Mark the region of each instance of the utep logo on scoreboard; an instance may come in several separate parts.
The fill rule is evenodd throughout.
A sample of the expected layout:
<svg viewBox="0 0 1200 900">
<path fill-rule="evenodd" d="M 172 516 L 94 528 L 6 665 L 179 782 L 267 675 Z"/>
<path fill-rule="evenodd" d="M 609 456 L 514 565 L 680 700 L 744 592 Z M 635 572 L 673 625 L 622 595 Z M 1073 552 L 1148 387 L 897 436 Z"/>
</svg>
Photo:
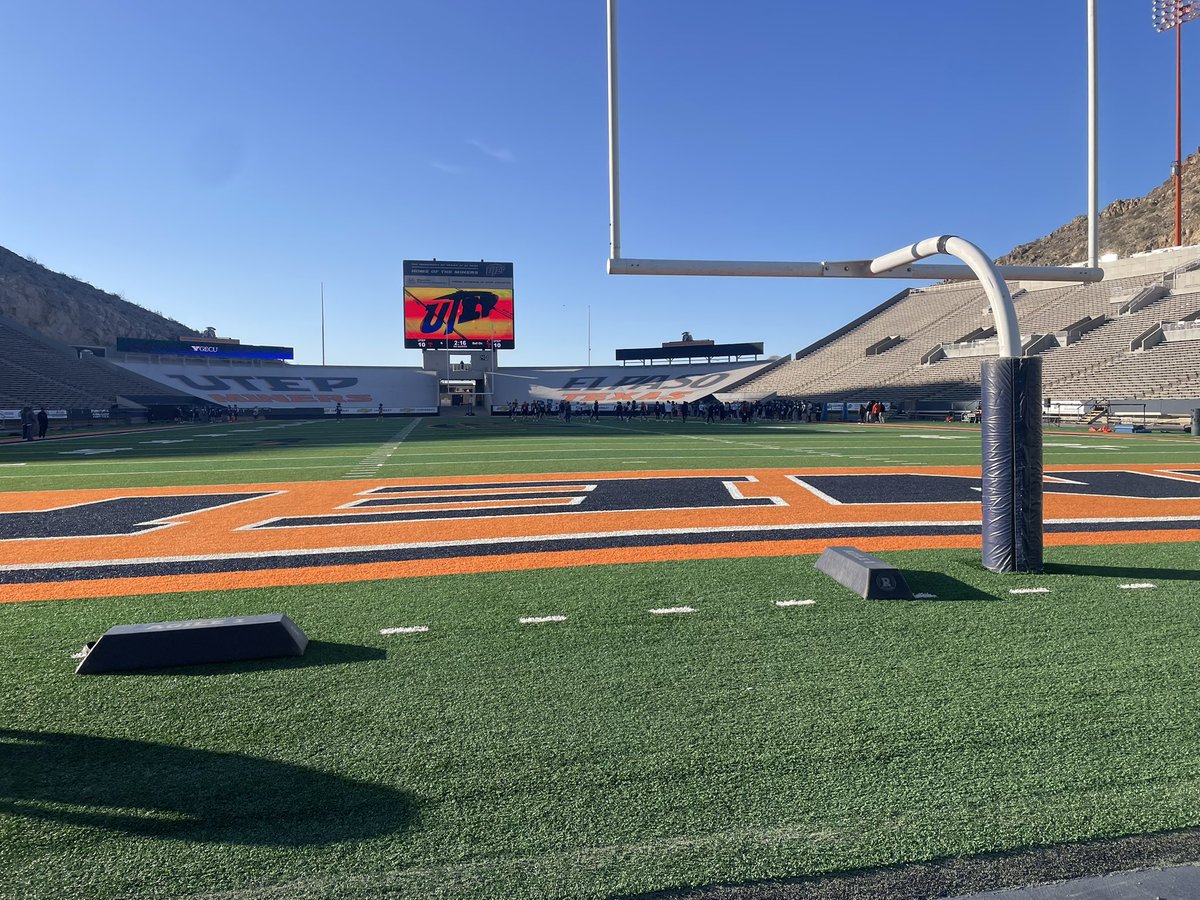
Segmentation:
<svg viewBox="0 0 1200 900">
<path fill-rule="evenodd" d="M 404 260 L 404 291 L 405 349 L 513 349 L 515 345 L 513 306 L 513 264 L 500 262 L 438 261 L 420 261 Z"/>
</svg>

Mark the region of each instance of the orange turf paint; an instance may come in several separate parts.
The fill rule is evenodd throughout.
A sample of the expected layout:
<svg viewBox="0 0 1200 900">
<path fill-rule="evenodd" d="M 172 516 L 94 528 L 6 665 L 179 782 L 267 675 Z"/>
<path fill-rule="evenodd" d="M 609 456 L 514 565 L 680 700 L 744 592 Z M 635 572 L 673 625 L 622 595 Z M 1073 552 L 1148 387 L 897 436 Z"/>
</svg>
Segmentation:
<svg viewBox="0 0 1200 900">
<path fill-rule="evenodd" d="M 508 552 L 495 540 L 594 534 L 600 541 L 616 532 L 656 532 L 683 528 L 713 531 L 806 525 L 832 529 L 882 523 L 899 532 L 909 526 L 980 521 L 978 503 L 886 503 L 830 505 L 786 476 L 790 475 L 913 474 L 903 468 L 789 469 L 455 477 L 11 493 L 0 494 L 0 513 L 39 511 L 121 497 L 264 493 L 260 498 L 178 516 L 168 527 L 127 536 L 0 540 L 0 562 L 11 580 L 55 564 L 172 559 L 188 565 L 202 557 L 304 551 L 329 552 L 453 541 L 492 547 L 487 555 L 457 556 L 451 549 L 438 558 L 376 561 L 290 567 L 285 560 L 264 569 L 124 577 L 121 568 L 108 568 L 105 577 L 53 582 L 51 570 L 39 581 L 0 584 L 0 602 L 211 590 L 614 563 L 812 554 L 832 543 L 851 543 L 867 551 L 979 547 L 979 534 L 859 534 L 843 539 L 805 537 L 803 530 L 756 541 L 751 530 L 728 542 L 700 543 L 687 533 L 673 536 L 658 545 L 587 549 L 550 541 L 543 552 L 526 542 Z M 545 505 L 503 515 L 525 483 L 590 483 L 690 476 L 758 479 L 736 482 L 736 492 L 746 498 L 779 498 L 780 505 L 729 505 L 697 508 L 588 511 L 586 504 L 569 508 L 561 494 L 580 493 L 577 487 L 543 487 Z M 1045 520 L 1130 520 L 1128 528 L 1098 532 L 1063 530 L 1046 532 L 1046 545 L 1200 541 L 1200 532 L 1185 524 L 1167 529 L 1143 529 L 1135 519 L 1200 518 L 1200 499 L 1144 499 L 1047 493 L 1045 497 Z M 479 517 L 416 521 L 387 521 L 398 508 L 450 512 L 473 505 Z M 252 528 L 271 519 L 331 516 L 336 523 L 289 528 Z M 1100 471 L 1165 472 L 1177 466 L 1053 466 L 1053 471 Z M 979 476 L 976 466 L 920 469 L 922 474 Z M 463 498 L 472 485 L 498 485 L 494 498 Z M 445 485 L 448 493 L 419 502 L 422 493 L 413 487 Z M 386 496 L 394 506 L 364 508 L 353 503 Z M 406 489 L 394 495 L 368 493 L 384 485 Z M 341 524 L 339 516 L 363 516 L 367 524 Z M 1180 481 L 1200 483 L 1200 476 L 1181 476 Z"/>
</svg>

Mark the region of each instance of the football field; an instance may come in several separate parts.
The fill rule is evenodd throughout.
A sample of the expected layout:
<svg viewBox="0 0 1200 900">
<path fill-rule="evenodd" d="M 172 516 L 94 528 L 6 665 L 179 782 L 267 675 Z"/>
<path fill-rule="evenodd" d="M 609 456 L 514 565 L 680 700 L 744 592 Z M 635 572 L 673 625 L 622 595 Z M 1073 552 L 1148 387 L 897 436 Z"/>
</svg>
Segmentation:
<svg viewBox="0 0 1200 900">
<path fill-rule="evenodd" d="M 1200 826 L 1200 570 L 1200 440 L 1180 435 L 1046 434 L 1046 574 L 993 575 L 979 564 L 979 428 L 963 426 L 549 420 L 374 419 L 181 426 L 0 446 L 0 891 L 3 896 L 442 897 L 602 897 L 717 885 L 811 884 L 830 891 L 854 877 L 859 896 L 888 895 L 882 875 L 908 866 L 1140 835 L 1158 836 Z M 115 624 L 286 612 L 311 639 L 303 658 L 76 678 L 74 653 Z M 896 563 L 924 600 L 869 604 L 813 570 L 814 557 L 828 544 L 853 544 Z"/>
</svg>

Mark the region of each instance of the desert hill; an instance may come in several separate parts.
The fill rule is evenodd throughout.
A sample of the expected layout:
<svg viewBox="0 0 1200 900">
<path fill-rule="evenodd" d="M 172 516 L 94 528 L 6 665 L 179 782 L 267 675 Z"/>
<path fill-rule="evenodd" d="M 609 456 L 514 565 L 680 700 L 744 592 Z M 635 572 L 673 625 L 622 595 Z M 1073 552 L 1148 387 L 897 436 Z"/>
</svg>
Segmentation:
<svg viewBox="0 0 1200 900">
<path fill-rule="evenodd" d="M 1115 253 L 1122 259 L 1137 253 L 1173 246 L 1174 229 L 1174 181 L 1170 178 L 1143 197 L 1115 200 L 1099 212 L 1099 254 Z M 1080 215 L 1048 235 L 1021 245 L 996 261 L 1001 264 L 1032 265 L 1063 265 L 1085 261 L 1087 257 L 1087 216 Z M 1200 243 L 1200 150 L 1183 161 L 1182 243 L 1186 246 Z"/>
<path fill-rule="evenodd" d="M 195 329 L 67 275 L 51 271 L 38 263 L 0 247 L 0 314 L 67 344 L 112 347 L 117 337 L 168 339 L 200 335 Z"/>
</svg>

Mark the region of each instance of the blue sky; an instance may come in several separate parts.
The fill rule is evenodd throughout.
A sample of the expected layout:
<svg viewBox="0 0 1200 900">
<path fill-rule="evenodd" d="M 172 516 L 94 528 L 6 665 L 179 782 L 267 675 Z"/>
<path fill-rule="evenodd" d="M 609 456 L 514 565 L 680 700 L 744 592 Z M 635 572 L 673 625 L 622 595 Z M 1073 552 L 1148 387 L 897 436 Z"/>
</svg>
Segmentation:
<svg viewBox="0 0 1200 900">
<path fill-rule="evenodd" d="M 6 87 L 4 138 L 0 138 L 0 245 L 195 326 L 251 342 L 295 346 L 298 362 L 320 362 L 319 285 L 326 285 L 326 360 L 331 364 L 420 365 L 420 353 L 402 349 L 402 259 L 508 259 L 515 263 L 517 344 L 500 365 L 583 364 L 590 305 L 593 364 L 612 362 L 614 348 L 675 341 L 683 330 L 720 341 L 763 340 L 769 355 L 794 352 L 905 286 L 899 282 L 605 276 L 608 243 L 604 0 L 393 0 L 389 2 L 41 2 L 6 3 L 0 33 L 0 80 Z M 1086 211 L 1086 45 L 1084 0 L 859 4 L 859 19 L 848 18 L 851 4 L 804 0 L 624 0 L 621 7 L 623 249 L 625 256 L 800 260 L 869 257 L 936 233 L 957 232 L 998 256 Z M 1101 0 L 1101 202 L 1142 194 L 1166 178 L 1174 155 L 1174 39 L 1151 30 L 1149 0 Z M 1200 24 L 1185 26 L 1184 149 L 1200 145 L 1200 66 Z"/>
</svg>

